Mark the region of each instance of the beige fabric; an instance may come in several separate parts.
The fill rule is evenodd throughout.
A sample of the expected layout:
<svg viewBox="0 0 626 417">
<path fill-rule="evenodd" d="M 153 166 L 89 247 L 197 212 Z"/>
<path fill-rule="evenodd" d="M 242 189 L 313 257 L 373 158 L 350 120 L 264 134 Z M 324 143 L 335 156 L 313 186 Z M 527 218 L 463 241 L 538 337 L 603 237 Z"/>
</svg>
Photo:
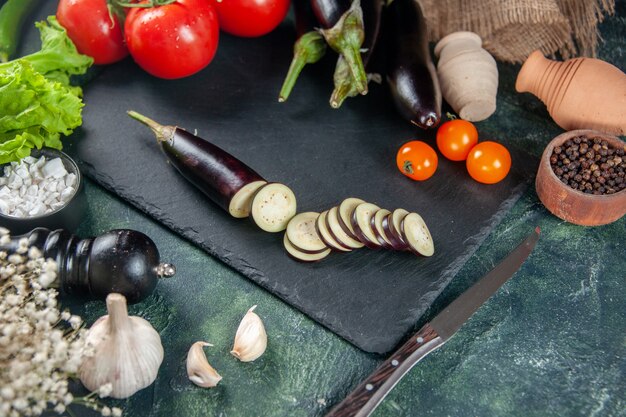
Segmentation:
<svg viewBox="0 0 626 417">
<path fill-rule="evenodd" d="M 595 55 L 598 39 L 597 24 L 602 21 L 605 15 L 614 13 L 615 0 L 418 0 L 424 12 L 431 40 L 436 41 L 450 33 L 463 30 L 478 33 L 483 39 L 485 48 L 499 60 L 516 63 L 523 62 L 532 51 L 539 49 L 546 55 L 551 56 L 557 53 L 563 58 L 581 55 L 588 56 Z"/>
</svg>

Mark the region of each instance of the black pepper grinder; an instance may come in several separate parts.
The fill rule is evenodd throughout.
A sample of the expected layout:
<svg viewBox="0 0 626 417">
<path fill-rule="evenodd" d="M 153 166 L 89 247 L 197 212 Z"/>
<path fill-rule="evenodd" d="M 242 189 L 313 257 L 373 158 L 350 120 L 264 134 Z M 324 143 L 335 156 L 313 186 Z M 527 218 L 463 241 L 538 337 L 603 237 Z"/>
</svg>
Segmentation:
<svg viewBox="0 0 626 417">
<path fill-rule="evenodd" d="M 37 228 L 24 235 L 12 237 L 8 245 L 0 247 L 2 251 L 15 252 L 21 239 L 27 238 L 30 245 L 42 250 L 44 258 L 52 258 L 58 265 L 57 285 L 60 291 L 67 294 L 103 299 L 111 292 L 123 294 L 129 303 L 139 302 L 151 294 L 156 286 L 158 278 L 174 276 L 175 268 L 172 264 L 161 263 L 157 247 L 149 237 L 139 231 L 123 229 L 110 231 L 96 237 L 82 239 L 62 229 L 52 231 L 44 228 Z"/>
</svg>

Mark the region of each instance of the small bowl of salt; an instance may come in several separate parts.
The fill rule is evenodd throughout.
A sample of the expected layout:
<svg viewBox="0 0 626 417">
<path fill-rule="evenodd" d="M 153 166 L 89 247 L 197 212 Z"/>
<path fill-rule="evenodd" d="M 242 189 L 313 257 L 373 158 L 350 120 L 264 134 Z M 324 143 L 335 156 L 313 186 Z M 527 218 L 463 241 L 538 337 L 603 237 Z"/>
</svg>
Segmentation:
<svg viewBox="0 0 626 417">
<path fill-rule="evenodd" d="M 18 235 L 28 232 L 37 227 L 45 227 L 49 229 L 57 229 L 61 228 L 70 231 L 74 231 L 83 219 L 86 207 L 82 190 L 82 176 L 77 165 L 66 153 L 50 148 L 43 148 L 39 150 L 33 149 L 30 156 L 24 158 L 18 162 L 13 162 L 0 166 L 0 226 L 8 228 L 12 235 Z"/>
</svg>

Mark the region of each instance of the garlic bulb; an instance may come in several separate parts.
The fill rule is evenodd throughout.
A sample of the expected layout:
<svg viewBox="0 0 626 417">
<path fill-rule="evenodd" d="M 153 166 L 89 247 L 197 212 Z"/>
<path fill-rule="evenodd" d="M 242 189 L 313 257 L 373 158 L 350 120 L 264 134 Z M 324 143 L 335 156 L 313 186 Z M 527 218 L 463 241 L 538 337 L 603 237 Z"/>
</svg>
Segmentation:
<svg viewBox="0 0 626 417">
<path fill-rule="evenodd" d="M 205 346 L 214 346 L 211 344 L 206 342 L 198 341 L 193 344 L 189 350 L 186 361 L 187 373 L 190 380 L 195 384 L 201 387 L 208 388 L 215 387 L 222 378 L 212 366 L 208 362 L 204 353 L 203 348 Z"/>
<path fill-rule="evenodd" d="M 235 336 L 234 345 L 230 353 L 243 362 L 249 362 L 253 361 L 262 355 L 266 349 L 267 345 L 267 335 L 262 321 L 258 315 L 252 311 L 257 307 L 256 305 L 249 309 L 239 325 Z"/>
<path fill-rule="evenodd" d="M 88 345 L 95 351 L 83 361 L 79 370 L 79 378 L 86 388 L 93 391 L 108 383 L 112 384 L 111 397 L 116 398 L 126 398 L 151 384 L 156 378 L 158 370 L 163 359 L 164 353 L 159 334 L 154 329 L 147 320 L 135 316 L 129 317 L 125 297 L 120 294 L 112 293 L 107 296 L 106 301 L 108 315 L 99 318 L 89 330 L 86 339 Z"/>
</svg>

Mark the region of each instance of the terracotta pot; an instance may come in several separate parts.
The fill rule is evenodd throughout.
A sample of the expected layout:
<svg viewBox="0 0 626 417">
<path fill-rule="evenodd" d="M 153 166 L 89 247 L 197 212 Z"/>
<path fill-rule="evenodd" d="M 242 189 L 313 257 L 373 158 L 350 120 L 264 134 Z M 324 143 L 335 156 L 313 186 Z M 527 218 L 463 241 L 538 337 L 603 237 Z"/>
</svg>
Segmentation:
<svg viewBox="0 0 626 417">
<path fill-rule="evenodd" d="M 523 65 L 518 75 L 515 87 L 518 92 L 531 92 L 545 103 L 550 114 L 556 123 L 565 130 L 584 129 L 593 129 L 617 135 L 626 135 L 626 75 L 616 67 L 604 61 L 590 58 L 576 58 L 561 62 L 546 59 L 538 50 L 531 54 Z"/>
<path fill-rule="evenodd" d="M 626 189 L 614 194 L 604 195 L 587 194 L 572 188 L 560 181 L 550 165 L 550 160 L 554 147 L 562 145 L 567 140 L 578 136 L 599 137 L 608 142 L 614 147 L 624 147 L 626 144 L 618 138 L 593 130 L 576 130 L 561 134 L 552 140 L 545 149 L 541 158 L 535 184 L 539 198 L 546 208 L 554 215 L 568 222 L 585 226 L 595 226 L 607 224 L 616 221 L 626 214 Z"/>
<path fill-rule="evenodd" d="M 437 71 L 443 96 L 446 101 L 462 119 L 473 121 L 480 121 L 486 119 L 496 111 L 496 97 L 498 85 L 498 72 L 495 59 L 483 48 L 480 36 L 472 32 L 455 32 L 440 39 L 435 48 L 435 53 L 439 58 L 437 66 Z"/>
</svg>

